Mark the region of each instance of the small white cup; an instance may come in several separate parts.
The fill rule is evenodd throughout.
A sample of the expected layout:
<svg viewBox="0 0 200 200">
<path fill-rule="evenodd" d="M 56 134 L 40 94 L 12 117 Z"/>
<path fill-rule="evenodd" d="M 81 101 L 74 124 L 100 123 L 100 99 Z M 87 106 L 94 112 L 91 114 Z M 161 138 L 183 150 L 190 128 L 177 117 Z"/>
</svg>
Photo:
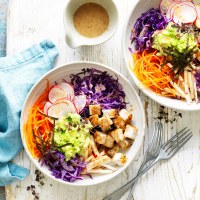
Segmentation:
<svg viewBox="0 0 200 200">
<path fill-rule="evenodd" d="M 111 38 L 116 31 L 117 30 L 118 22 L 118 10 L 113 0 L 68 0 L 64 11 L 64 24 L 66 32 L 66 43 L 72 48 L 76 48 L 82 46 L 87 46 L 96 45 L 104 42 Z M 96 3 L 100 5 L 105 8 L 109 16 L 109 24 L 107 29 L 104 33 L 97 37 L 93 38 L 89 38 L 82 35 L 76 30 L 74 26 L 73 19 L 74 14 L 79 7 L 86 3 Z"/>
</svg>

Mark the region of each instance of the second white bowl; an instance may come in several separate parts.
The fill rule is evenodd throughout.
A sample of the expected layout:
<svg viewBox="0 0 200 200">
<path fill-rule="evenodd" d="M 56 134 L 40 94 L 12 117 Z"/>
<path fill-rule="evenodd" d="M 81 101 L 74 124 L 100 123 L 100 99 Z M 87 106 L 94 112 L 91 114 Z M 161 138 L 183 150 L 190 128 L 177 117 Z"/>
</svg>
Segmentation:
<svg viewBox="0 0 200 200">
<path fill-rule="evenodd" d="M 141 14 L 145 12 L 151 8 L 159 8 L 160 0 L 149 1 L 145 0 L 140 0 L 137 4 L 132 10 L 125 25 L 124 29 L 122 43 L 124 44 L 122 45 L 123 51 L 123 58 L 124 56 L 126 66 L 133 81 L 140 90 L 149 97 L 158 103 L 170 108 L 187 111 L 195 111 L 200 110 L 200 103 L 192 103 L 188 105 L 188 103 L 184 101 L 169 98 L 158 95 L 151 90 L 143 86 L 132 71 L 131 72 L 130 65 L 133 66 L 133 59 L 131 54 L 128 48 L 130 47 L 134 49 L 132 44 L 131 43 L 130 37 L 132 29 L 136 21 L 141 15 Z"/>
</svg>

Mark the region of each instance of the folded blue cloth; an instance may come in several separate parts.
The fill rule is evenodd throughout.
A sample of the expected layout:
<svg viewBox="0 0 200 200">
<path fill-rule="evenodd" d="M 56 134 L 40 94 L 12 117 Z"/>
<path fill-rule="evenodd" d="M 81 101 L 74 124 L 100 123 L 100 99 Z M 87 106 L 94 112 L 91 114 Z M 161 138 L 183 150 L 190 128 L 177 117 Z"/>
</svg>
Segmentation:
<svg viewBox="0 0 200 200">
<path fill-rule="evenodd" d="M 50 41 L 45 40 L 39 44 L 35 45 L 21 53 L 17 55 L 8 57 L 4 57 L 0 58 L 0 186 L 11 184 L 10 183 L 15 180 L 20 180 L 24 178 L 30 172 L 26 169 L 18 166 L 9 161 L 13 159 L 22 148 L 22 144 L 20 134 L 20 122 L 19 122 L 21 110 L 26 96 L 29 91 L 35 82 L 45 73 L 52 68 L 56 58 L 58 54 L 58 52 L 54 44 Z"/>
</svg>

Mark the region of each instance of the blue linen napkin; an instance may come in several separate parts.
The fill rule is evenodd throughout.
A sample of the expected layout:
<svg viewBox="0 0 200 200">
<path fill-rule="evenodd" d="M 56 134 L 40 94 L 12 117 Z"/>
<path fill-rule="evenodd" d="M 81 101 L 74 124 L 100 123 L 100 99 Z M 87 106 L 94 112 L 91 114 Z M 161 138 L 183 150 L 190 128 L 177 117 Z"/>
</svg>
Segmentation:
<svg viewBox="0 0 200 200">
<path fill-rule="evenodd" d="M 6 24 L 7 20 L 7 14 L 8 2 L 10 1 L 6 0 L 0 0 L 0 57 L 5 56 L 6 54 L 6 34 L 7 22 Z"/>
<path fill-rule="evenodd" d="M 17 55 L 8 57 L 4 57 L 0 58 L 0 186 L 7 185 L 16 180 L 21 180 L 27 176 L 29 172 L 27 169 L 18 166 L 9 161 L 13 159 L 22 148 L 22 144 L 20 134 L 20 122 L 19 122 L 21 110 L 26 96 L 29 91 L 35 82 L 44 74 L 53 67 L 53 65 L 58 54 L 58 52 L 55 46 L 51 41 L 45 40 L 39 44 L 35 45 L 21 53 Z"/>
</svg>

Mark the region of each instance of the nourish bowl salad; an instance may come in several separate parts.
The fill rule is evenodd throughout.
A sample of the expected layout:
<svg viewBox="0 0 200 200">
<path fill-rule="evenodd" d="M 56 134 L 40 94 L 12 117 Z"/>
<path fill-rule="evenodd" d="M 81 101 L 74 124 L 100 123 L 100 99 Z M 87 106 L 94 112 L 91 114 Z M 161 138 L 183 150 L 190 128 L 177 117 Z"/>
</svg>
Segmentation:
<svg viewBox="0 0 200 200">
<path fill-rule="evenodd" d="M 141 87 L 148 88 L 158 95 L 185 101 L 189 104 L 194 103 L 199 103 L 200 97 L 200 16 L 200 4 L 196 4 L 195 2 L 187 0 L 161 0 L 159 8 L 151 8 L 142 14 L 136 21 L 131 32 L 130 39 L 132 45 L 129 49 L 133 59 L 133 63 L 130 67 L 132 71 L 140 82 L 141 83 Z"/>
<path fill-rule="evenodd" d="M 58 179 L 68 182 L 72 182 L 83 179 L 84 175 L 92 178 L 92 174 L 106 174 L 114 172 L 120 167 L 126 164 L 128 158 L 123 151 L 132 145 L 137 134 L 138 129 L 134 126 L 132 118 L 132 111 L 128 109 L 124 91 L 117 78 L 110 75 L 105 71 L 101 71 L 93 69 L 84 69 L 77 74 L 71 74 L 69 83 L 66 80 L 56 81 L 51 87 L 48 82 L 45 90 L 32 107 L 29 112 L 27 121 L 24 126 L 24 133 L 27 147 L 32 156 L 40 162 L 42 166 L 47 166 L 53 176 Z"/>
</svg>

